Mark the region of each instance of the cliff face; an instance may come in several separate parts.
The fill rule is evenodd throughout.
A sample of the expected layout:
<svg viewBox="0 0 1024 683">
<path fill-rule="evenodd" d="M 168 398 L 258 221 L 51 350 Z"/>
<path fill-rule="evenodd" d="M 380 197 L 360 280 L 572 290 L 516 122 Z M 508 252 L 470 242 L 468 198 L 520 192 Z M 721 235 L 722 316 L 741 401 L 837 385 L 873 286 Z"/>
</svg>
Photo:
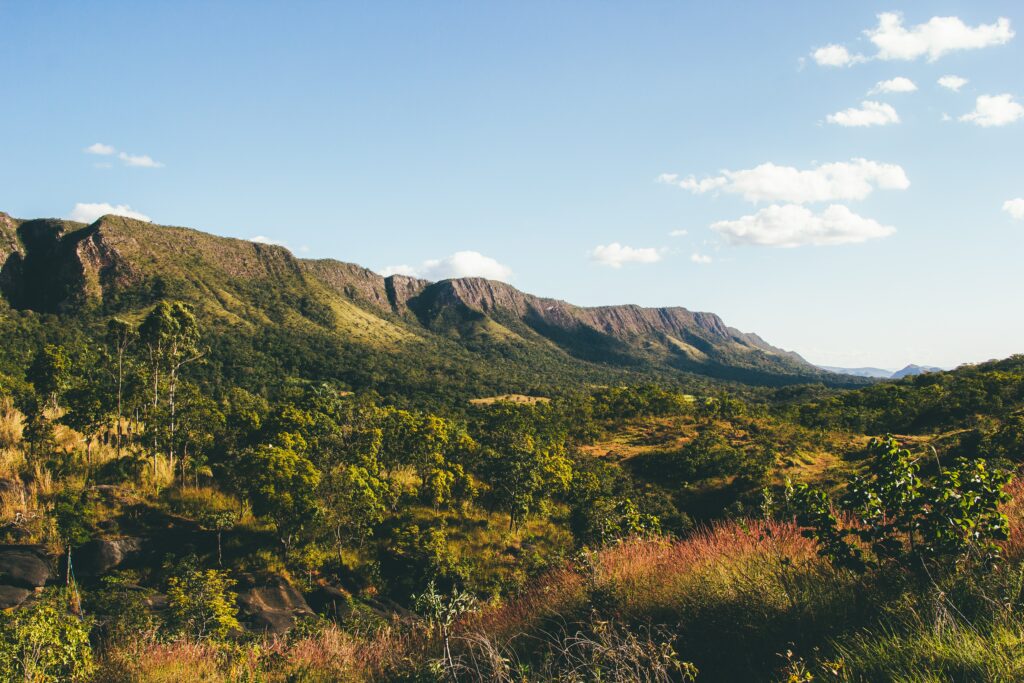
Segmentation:
<svg viewBox="0 0 1024 683">
<path fill-rule="evenodd" d="M 266 325 L 315 325 L 347 339 L 390 345 L 401 339 L 443 339 L 463 345 L 472 353 L 504 354 L 498 347 L 506 344 L 565 354 L 576 359 L 632 367 L 670 367 L 734 378 L 745 373 L 816 378 L 818 371 L 795 354 L 772 347 L 757 336 L 730 328 L 716 315 L 678 307 L 648 308 L 632 305 L 581 307 L 559 300 L 534 296 L 501 282 L 474 277 L 432 282 L 400 275 L 384 277 L 358 265 L 327 259 L 299 259 L 282 247 L 211 235 L 187 228 L 165 227 L 116 216 L 104 216 L 91 225 L 51 219 L 21 221 L 0 213 L 0 289 L 12 307 L 54 313 L 72 313 L 81 306 L 99 307 L 108 314 L 146 306 L 157 298 L 170 297 L 191 301 L 205 316 L 258 329 Z"/>
</svg>

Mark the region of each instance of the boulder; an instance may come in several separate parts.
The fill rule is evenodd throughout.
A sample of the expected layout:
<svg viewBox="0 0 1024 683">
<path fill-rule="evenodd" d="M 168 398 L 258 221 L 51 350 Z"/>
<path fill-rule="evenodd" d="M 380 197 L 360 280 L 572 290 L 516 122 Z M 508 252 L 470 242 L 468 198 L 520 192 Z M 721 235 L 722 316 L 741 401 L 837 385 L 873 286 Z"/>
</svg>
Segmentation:
<svg viewBox="0 0 1024 683">
<path fill-rule="evenodd" d="M 45 552 L 41 546 L 27 545 L 2 545 L 0 549 L 0 585 L 12 586 L 31 589 L 45 585 L 52 576 L 50 563 Z"/>
<path fill-rule="evenodd" d="M 75 553 L 72 559 L 76 574 L 81 577 L 98 577 L 136 557 L 142 552 L 142 540 L 134 537 L 111 539 L 99 539 L 90 541 L 82 545 Z"/>
<path fill-rule="evenodd" d="M 17 606 L 23 603 L 33 591 L 22 587 L 6 585 L 0 585 L 0 610 L 6 610 Z"/>
<path fill-rule="evenodd" d="M 248 576 L 242 578 L 237 600 L 243 619 L 251 630 L 276 634 L 283 634 L 300 618 L 315 615 L 301 594 L 283 577 L 276 575 L 270 575 L 260 578 Z"/>
</svg>

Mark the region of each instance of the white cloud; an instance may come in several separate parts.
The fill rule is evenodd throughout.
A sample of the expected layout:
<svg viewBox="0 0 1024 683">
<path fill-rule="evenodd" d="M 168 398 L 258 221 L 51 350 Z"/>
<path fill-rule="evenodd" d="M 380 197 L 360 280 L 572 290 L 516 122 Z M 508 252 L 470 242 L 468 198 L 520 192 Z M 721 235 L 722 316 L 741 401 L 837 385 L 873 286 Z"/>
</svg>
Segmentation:
<svg viewBox="0 0 1024 683">
<path fill-rule="evenodd" d="M 847 49 L 843 46 L 835 44 L 831 44 L 817 49 L 811 54 L 816 63 L 821 66 L 838 67 L 847 67 L 867 60 L 861 55 L 851 55 Z"/>
<path fill-rule="evenodd" d="M 954 51 L 976 49 L 1005 44 L 1015 36 L 1008 19 L 1000 18 L 994 23 L 970 27 L 957 17 L 932 17 L 928 22 L 905 28 L 900 13 L 887 12 L 878 15 L 878 27 L 864 32 L 878 49 L 877 58 L 884 60 L 913 60 L 926 55 L 929 61 L 934 61 L 946 54 Z"/>
<path fill-rule="evenodd" d="M 164 167 L 162 163 L 156 161 L 147 155 L 131 155 L 124 152 L 119 152 L 118 157 L 126 166 L 150 168 L 157 168 Z"/>
<path fill-rule="evenodd" d="M 913 92 L 918 89 L 915 83 L 908 78 L 900 76 L 878 82 L 868 93 L 870 95 L 882 93 L 902 93 Z"/>
<path fill-rule="evenodd" d="M 115 153 L 115 148 L 109 145 L 97 142 L 87 147 L 83 150 L 86 153 L 98 155 L 111 155 Z"/>
<path fill-rule="evenodd" d="M 827 122 L 846 127 L 863 127 L 899 123 L 899 117 L 896 111 L 891 105 L 874 101 L 863 101 L 860 108 L 851 108 L 827 115 Z"/>
<path fill-rule="evenodd" d="M 1016 198 L 1004 202 L 1002 209 L 1006 212 L 1013 218 L 1017 220 L 1024 220 L 1024 198 Z"/>
<path fill-rule="evenodd" d="M 266 236 L 259 235 L 252 237 L 249 241 L 256 243 L 270 245 L 281 246 L 287 248 L 287 246 L 284 242 L 278 241 Z"/>
<path fill-rule="evenodd" d="M 691 254 L 690 260 L 694 263 L 701 264 L 710 264 L 713 260 L 711 256 L 698 253 L 699 252 L 695 252 Z"/>
<path fill-rule="evenodd" d="M 112 205 L 108 203 L 76 203 L 69 216 L 70 220 L 87 223 L 92 223 L 104 215 L 117 215 L 149 222 L 151 221 L 150 217 L 137 211 L 133 210 L 127 205 Z"/>
<path fill-rule="evenodd" d="M 1024 116 L 1024 106 L 1014 101 L 1011 94 L 1002 94 L 996 96 L 982 95 L 977 97 L 975 110 L 960 117 L 961 121 L 970 122 L 983 127 L 1003 126 L 1013 122 Z"/>
<path fill-rule="evenodd" d="M 653 263 L 661 260 L 661 254 L 656 248 L 635 248 L 615 242 L 607 245 L 599 245 L 590 252 L 591 259 L 600 264 L 618 269 L 625 263 Z"/>
<path fill-rule="evenodd" d="M 756 214 L 744 216 L 737 220 L 715 222 L 710 228 L 726 237 L 732 245 L 751 245 L 777 247 L 819 246 L 858 243 L 872 239 L 885 237 L 896 232 L 893 227 L 880 224 L 874 220 L 859 216 L 843 205 L 831 205 L 818 215 L 802 205 L 789 204 L 785 205 L 772 205 L 760 210 Z"/>
<path fill-rule="evenodd" d="M 937 82 L 940 86 L 955 92 L 959 92 L 961 88 L 969 82 L 968 79 L 954 75 L 946 75 L 939 78 Z"/>
<path fill-rule="evenodd" d="M 381 274 L 385 276 L 399 274 L 431 280 L 438 280 L 469 277 L 480 277 L 489 279 L 506 281 L 512 277 L 512 270 L 494 259 L 475 251 L 457 251 L 445 258 L 428 260 L 417 266 L 401 265 L 389 266 L 381 270 Z"/>
<path fill-rule="evenodd" d="M 682 237 L 688 235 L 688 230 L 684 229 L 676 229 L 678 230 L 673 230 L 669 232 L 669 236 L 676 237 Z"/>
<path fill-rule="evenodd" d="M 901 166 L 876 162 L 861 158 L 855 158 L 848 162 L 835 162 L 821 165 L 809 170 L 802 170 L 789 166 L 781 166 L 768 162 L 751 169 L 735 171 L 723 170 L 722 175 L 698 180 L 692 176 L 682 179 L 676 174 L 663 174 L 657 178 L 660 182 L 673 184 L 694 193 L 700 194 L 715 190 L 740 195 L 750 202 L 777 201 L 802 204 L 812 202 L 862 200 L 872 193 L 875 188 L 902 190 L 909 188 L 910 182 Z"/>
</svg>

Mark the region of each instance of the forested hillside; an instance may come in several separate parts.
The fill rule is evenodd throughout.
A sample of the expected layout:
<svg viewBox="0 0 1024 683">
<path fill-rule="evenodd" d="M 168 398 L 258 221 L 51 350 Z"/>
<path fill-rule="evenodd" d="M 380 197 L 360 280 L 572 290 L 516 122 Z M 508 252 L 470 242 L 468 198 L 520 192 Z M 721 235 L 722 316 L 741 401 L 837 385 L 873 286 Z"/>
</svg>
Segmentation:
<svg viewBox="0 0 1024 683">
<path fill-rule="evenodd" d="M 586 308 L 526 295 L 503 283 L 470 278 L 431 283 L 331 261 L 297 259 L 282 248 L 107 216 L 92 225 L 2 218 L 0 407 L 0 681 L 457 681 L 1013 680 L 1021 675 L 1021 514 L 1013 478 L 1024 456 L 1024 361 L 1021 357 L 851 388 L 825 384 L 832 377 L 709 314 L 628 306 Z"/>
</svg>

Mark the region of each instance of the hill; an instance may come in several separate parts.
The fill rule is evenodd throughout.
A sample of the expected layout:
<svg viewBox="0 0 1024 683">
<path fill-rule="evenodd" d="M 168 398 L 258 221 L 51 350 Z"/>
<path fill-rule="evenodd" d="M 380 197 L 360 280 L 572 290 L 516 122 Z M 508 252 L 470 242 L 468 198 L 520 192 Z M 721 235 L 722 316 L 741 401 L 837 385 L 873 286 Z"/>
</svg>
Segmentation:
<svg viewBox="0 0 1024 683">
<path fill-rule="evenodd" d="M 327 259 L 299 259 L 282 247 L 217 236 L 186 228 L 161 226 L 118 216 L 103 216 L 91 225 L 53 219 L 21 220 L 0 213 L 0 289 L 11 308 L 73 319 L 139 316 L 158 299 L 173 298 L 190 302 L 211 331 L 212 358 L 219 367 L 235 364 L 240 352 L 249 357 L 250 386 L 282 373 L 311 379 L 332 378 L 360 386 L 433 389 L 440 382 L 452 382 L 464 393 L 528 392 L 538 384 L 556 384 L 559 377 L 592 382 L 634 376 L 692 382 L 704 377 L 766 386 L 807 382 L 851 383 L 819 370 L 794 353 L 775 348 L 756 335 L 729 328 L 718 316 L 677 307 L 651 308 L 629 305 L 588 308 L 524 293 L 507 284 L 473 277 L 433 282 L 397 275 L 384 277 L 358 265 Z"/>
</svg>

